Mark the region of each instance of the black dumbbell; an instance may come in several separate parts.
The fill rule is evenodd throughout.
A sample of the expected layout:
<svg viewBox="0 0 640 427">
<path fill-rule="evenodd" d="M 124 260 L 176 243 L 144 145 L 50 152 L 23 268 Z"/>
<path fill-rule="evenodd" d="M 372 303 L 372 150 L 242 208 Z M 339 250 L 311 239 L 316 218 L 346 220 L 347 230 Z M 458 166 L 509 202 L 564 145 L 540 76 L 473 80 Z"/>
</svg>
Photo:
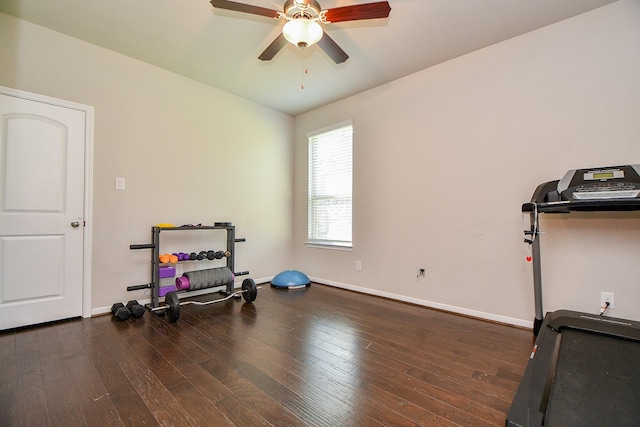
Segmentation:
<svg viewBox="0 0 640 427">
<path fill-rule="evenodd" d="M 134 317 L 138 318 L 143 316 L 146 310 L 143 306 L 139 304 L 137 300 L 131 300 L 127 303 L 126 307 Z"/>
<path fill-rule="evenodd" d="M 131 313 L 132 312 L 128 309 L 130 308 L 125 307 L 123 303 L 119 302 L 112 305 L 111 310 L 111 311 L 116 318 L 121 321 L 126 320 L 130 317 Z"/>
</svg>

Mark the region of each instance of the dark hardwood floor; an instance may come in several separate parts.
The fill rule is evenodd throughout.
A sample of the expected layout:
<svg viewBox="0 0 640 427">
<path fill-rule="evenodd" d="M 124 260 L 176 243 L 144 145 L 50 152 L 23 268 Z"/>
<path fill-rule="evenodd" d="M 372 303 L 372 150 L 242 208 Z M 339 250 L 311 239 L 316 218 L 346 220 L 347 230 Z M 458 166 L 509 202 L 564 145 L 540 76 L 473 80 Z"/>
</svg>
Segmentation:
<svg viewBox="0 0 640 427">
<path fill-rule="evenodd" d="M 254 305 L 232 300 L 207 306 L 183 305 L 180 319 L 174 325 L 148 311 L 143 318 L 117 322 L 110 316 L 74 320 L 0 333 L 0 425 L 5 426 L 300 426 L 455 426 L 504 426 L 505 417 L 531 351 L 532 332 L 315 284 L 305 290 L 281 291 L 264 284 Z"/>
</svg>

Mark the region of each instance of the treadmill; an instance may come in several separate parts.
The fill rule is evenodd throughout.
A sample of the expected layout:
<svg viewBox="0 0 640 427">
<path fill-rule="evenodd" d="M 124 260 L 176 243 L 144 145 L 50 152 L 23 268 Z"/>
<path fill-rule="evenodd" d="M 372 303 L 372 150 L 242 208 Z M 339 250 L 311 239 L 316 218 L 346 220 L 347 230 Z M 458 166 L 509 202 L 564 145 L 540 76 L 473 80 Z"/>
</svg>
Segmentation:
<svg viewBox="0 0 640 427">
<path fill-rule="evenodd" d="M 530 202 L 522 205 L 522 212 L 530 214 L 530 229 L 525 231 L 525 240 L 532 248 L 535 305 L 534 334 L 537 338 L 524 374 L 511 406 L 505 423 L 507 427 L 569 426 L 640 426 L 640 322 L 566 310 L 560 310 L 549 313 L 543 318 L 539 231 L 539 214 L 544 213 L 555 214 L 582 211 L 640 211 L 640 164 L 569 170 L 562 179 L 539 184 Z"/>
</svg>

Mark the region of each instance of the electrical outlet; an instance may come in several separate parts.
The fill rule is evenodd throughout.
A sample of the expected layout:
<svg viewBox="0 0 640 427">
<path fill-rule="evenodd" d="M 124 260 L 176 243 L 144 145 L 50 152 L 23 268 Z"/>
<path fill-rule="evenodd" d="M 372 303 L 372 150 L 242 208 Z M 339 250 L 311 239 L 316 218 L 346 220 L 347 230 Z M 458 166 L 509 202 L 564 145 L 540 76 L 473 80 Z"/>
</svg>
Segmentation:
<svg viewBox="0 0 640 427">
<path fill-rule="evenodd" d="M 601 307 L 605 307 L 608 301 L 609 305 L 607 309 L 614 309 L 614 293 L 608 292 L 601 292 L 600 305 Z"/>
<path fill-rule="evenodd" d="M 362 269 L 362 265 L 361 261 L 356 261 L 356 265 L 355 267 L 357 271 L 361 271 Z"/>
<path fill-rule="evenodd" d="M 118 190 L 125 190 L 125 178 L 115 178 L 115 189 Z"/>
</svg>

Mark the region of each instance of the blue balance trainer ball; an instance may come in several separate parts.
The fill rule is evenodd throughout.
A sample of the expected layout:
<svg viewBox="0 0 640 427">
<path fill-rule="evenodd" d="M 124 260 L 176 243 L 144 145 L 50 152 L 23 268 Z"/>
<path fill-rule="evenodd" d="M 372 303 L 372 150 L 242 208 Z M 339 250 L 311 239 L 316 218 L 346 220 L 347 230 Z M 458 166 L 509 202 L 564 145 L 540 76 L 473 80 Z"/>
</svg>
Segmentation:
<svg viewBox="0 0 640 427">
<path fill-rule="evenodd" d="M 304 288 L 310 285 L 310 279 L 303 273 L 299 271 L 295 270 L 287 270 L 277 274 L 271 281 L 271 285 L 276 288 L 285 289 L 295 289 Z"/>
</svg>

